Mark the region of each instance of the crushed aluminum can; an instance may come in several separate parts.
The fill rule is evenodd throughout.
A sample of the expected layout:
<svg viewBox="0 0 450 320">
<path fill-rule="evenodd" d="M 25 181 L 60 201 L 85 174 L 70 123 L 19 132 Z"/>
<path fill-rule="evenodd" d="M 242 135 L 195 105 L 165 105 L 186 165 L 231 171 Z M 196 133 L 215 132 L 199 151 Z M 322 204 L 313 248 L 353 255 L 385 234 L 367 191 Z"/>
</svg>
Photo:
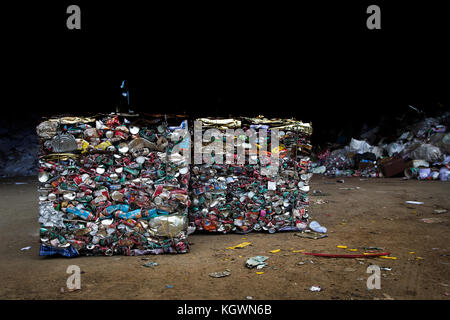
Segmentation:
<svg viewBox="0 0 450 320">
<path fill-rule="evenodd" d="M 224 272 L 213 272 L 209 274 L 209 276 L 215 278 L 219 278 L 226 277 L 231 275 L 231 272 L 227 271 L 222 271 Z"/>
</svg>

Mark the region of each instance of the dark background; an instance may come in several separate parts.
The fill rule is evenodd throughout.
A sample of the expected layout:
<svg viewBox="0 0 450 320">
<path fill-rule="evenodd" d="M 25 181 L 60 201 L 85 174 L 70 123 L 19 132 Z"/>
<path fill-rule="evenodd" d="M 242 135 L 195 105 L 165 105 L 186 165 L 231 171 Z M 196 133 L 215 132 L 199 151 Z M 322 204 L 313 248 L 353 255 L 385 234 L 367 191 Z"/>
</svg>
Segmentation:
<svg viewBox="0 0 450 320">
<path fill-rule="evenodd" d="M 4 14 L 14 16 L 6 35 L 8 58 L 3 61 L 13 69 L 8 73 L 5 97 L 12 98 L 4 110 L 13 123 L 29 116 L 35 119 L 44 114 L 114 111 L 121 99 L 120 83 L 128 78 L 131 91 L 131 104 L 136 111 L 216 116 L 242 115 L 293 116 L 304 121 L 312 121 L 314 130 L 313 142 L 317 144 L 335 140 L 338 133 L 344 131 L 347 138 L 358 136 L 364 123 L 370 127 L 381 123 L 387 128 L 399 126 L 398 116 L 412 112 L 407 105 L 414 105 L 430 116 L 449 106 L 448 51 L 448 20 L 443 2 L 383 1 L 338 1 L 317 1 L 295 5 L 253 2 L 244 5 L 240 2 L 188 2 L 144 5 L 139 2 L 75 1 L 47 1 L 43 3 L 21 3 Z M 66 25 L 66 7 L 77 3 L 81 9 L 82 30 L 67 30 Z M 381 30 L 367 30 L 366 25 L 366 7 L 377 3 L 381 9 Z"/>
</svg>

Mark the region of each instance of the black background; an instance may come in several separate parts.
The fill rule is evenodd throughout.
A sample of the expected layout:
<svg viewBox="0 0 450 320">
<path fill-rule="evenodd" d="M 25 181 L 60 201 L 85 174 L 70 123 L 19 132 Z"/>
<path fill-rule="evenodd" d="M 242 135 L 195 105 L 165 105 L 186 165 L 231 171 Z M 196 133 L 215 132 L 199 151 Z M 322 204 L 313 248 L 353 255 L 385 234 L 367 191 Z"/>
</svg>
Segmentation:
<svg viewBox="0 0 450 320">
<path fill-rule="evenodd" d="M 444 2 L 385 1 L 316 1 L 309 3 L 290 4 L 230 1 L 212 2 L 169 2 L 144 4 L 140 1 L 72 1 L 19 2 L 3 13 L 9 24 L 5 32 L 7 57 L 4 66 L 9 68 L 4 98 L 12 98 L 4 110 L 13 121 L 34 114 L 75 113 L 89 111 L 113 111 L 120 102 L 120 83 L 127 78 L 131 89 L 131 104 L 136 111 L 155 112 L 179 112 L 194 115 L 225 116 L 242 114 L 293 117 L 306 121 L 312 121 L 314 130 L 313 143 L 321 143 L 335 139 L 338 132 L 344 130 L 347 136 L 358 136 L 363 122 L 371 126 L 383 122 L 388 128 L 397 126 L 396 117 L 409 111 L 410 104 L 430 114 L 449 106 L 448 53 L 448 20 Z M 66 7 L 75 3 L 81 7 L 81 30 L 68 30 L 66 26 Z M 372 3 L 381 7 L 381 30 L 368 30 L 366 26 L 367 8 Z"/>
<path fill-rule="evenodd" d="M 1 16 L 2 30 L 2 117 L 17 125 L 45 114 L 113 111 L 120 100 L 120 83 L 128 78 L 131 89 L 131 103 L 136 111 L 164 113 L 179 112 L 195 115 L 224 116 L 245 114 L 287 117 L 294 116 L 304 121 L 312 121 L 314 129 L 313 143 L 321 143 L 334 140 L 336 132 L 345 129 L 349 136 L 358 134 L 363 123 L 375 125 L 382 121 L 388 127 L 397 125 L 396 117 L 408 111 L 408 104 L 421 109 L 430 115 L 449 106 L 448 14 L 443 1 L 320 1 L 283 4 L 277 2 L 207 1 L 160 2 L 128 1 L 17 1 L 9 5 L 2 4 Z M 68 305 L 34 304 L 34 315 L 52 313 L 65 318 L 75 309 L 84 317 L 92 311 L 129 314 L 148 306 L 151 314 L 163 311 L 167 317 L 177 305 L 164 310 L 152 304 L 138 306 L 124 305 L 77 305 Z M 308 303 L 286 304 L 273 302 L 279 315 L 283 310 L 296 316 L 321 314 L 326 308 Z M 359 301 L 359 305 L 333 304 L 329 311 L 365 317 L 372 306 Z M 82 30 L 67 30 L 66 25 L 66 7 L 77 3 L 81 8 Z M 367 30 L 366 25 L 366 7 L 377 3 L 381 8 L 381 30 Z M 397 304 L 402 315 L 422 310 L 435 310 L 436 305 L 413 304 Z M 385 317 L 389 306 L 378 304 L 378 315 Z M 14 304 L 11 310 L 31 310 Z"/>
</svg>

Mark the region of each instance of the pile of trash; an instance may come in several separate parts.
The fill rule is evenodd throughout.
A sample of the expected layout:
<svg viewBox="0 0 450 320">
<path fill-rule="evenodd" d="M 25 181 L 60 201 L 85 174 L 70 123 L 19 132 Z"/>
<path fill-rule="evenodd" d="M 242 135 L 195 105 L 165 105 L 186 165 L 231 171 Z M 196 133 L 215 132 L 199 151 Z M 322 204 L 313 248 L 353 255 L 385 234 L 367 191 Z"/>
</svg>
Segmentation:
<svg viewBox="0 0 450 320">
<path fill-rule="evenodd" d="M 450 134 L 447 127 L 449 112 L 440 117 L 427 118 L 403 129 L 396 139 L 386 144 L 385 139 L 381 139 L 377 146 L 371 145 L 365 140 L 359 140 L 352 138 L 348 146 L 332 151 L 328 149 L 323 150 L 316 155 L 317 161 L 312 164 L 312 172 L 334 177 L 345 176 L 376 177 L 389 177 L 403 175 L 409 179 L 413 178 L 423 180 L 439 179 L 447 182 L 449 174 L 450 150 Z M 368 139 L 370 135 L 376 134 L 376 130 L 371 130 L 362 135 Z"/>
<path fill-rule="evenodd" d="M 189 252 L 187 236 L 189 197 L 188 192 L 190 171 L 185 159 L 177 152 L 182 144 L 191 143 L 186 121 L 176 117 L 168 119 L 161 116 L 139 117 L 133 114 L 110 114 L 91 117 L 57 117 L 45 120 L 35 128 L 39 138 L 39 214 L 41 246 L 40 255 L 51 255 L 58 254 L 69 257 L 81 255 L 134 255 Z M 169 126 L 169 120 L 179 124 L 183 120 L 181 126 Z"/>
<path fill-rule="evenodd" d="M 309 183 L 312 176 L 310 154 L 311 150 L 310 139 L 312 132 L 311 124 L 291 119 L 268 119 L 261 116 L 255 118 L 221 119 L 211 118 L 201 118 L 196 120 L 194 130 L 201 131 L 198 150 L 194 150 L 197 157 L 210 156 L 210 161 L 205 163 L 197 162 L 192 165 L 190 221 L 198 230 L 225 233 L 247 233 L 253 231 L 265 231 L 272 233 L 277 231 L 304 230 L 308 227 Z M 272 155 L 277 155 L 280 161 L 272 161 Z"/>
</svg>

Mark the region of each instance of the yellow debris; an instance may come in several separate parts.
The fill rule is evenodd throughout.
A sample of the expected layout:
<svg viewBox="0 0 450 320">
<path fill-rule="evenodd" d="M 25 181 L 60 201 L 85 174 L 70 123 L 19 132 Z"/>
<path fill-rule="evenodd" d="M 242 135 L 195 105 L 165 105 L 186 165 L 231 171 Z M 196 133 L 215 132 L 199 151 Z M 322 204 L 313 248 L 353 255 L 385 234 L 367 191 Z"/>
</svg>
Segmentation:
<svg viewBox="0 0 450 320">
<path fill-rule="evenodd" d="M 242 240 L 246 240 L 248 238 L 242 238 Z"/>
<path fill-rule="evenodd" d="M 264 274 L 264 272 L 256 272 L 256 274 L 261 275 L 259 274 Z"/>
<path fill-rule="evenodd" d="M 345 249 L 348 247 L 343 245 L 338 245 L 337 248 L 341 248 Z"/>
<path fill-rule="evenodd" d="M 348 249 L 349 251 L 353 251 L 354 252 L 358 250 L 356 249 Z"/>
<path fill-rule="evenodd" d="M 424 258 L 420 257 L 416 257 L 416 260 L 422 260 Z"/>
<path fill-rule="evenodd" d="M 415 252 L 411 252 L 413 251 L 409 252 L 409 254 L 415 254 Z"/>
<path fill-rule="evenodd" d="M 233 250 L 237 248 L 242 248 L 251 244 L 251 242 L 245 242 L 241 243 L 235 246 L 225 248 L 228 249 L 229 249 Z"/>
<path fill-rule="evenodd" d="M 380 258 L 387 259 L 395 260 L 398 258 L 396 257 L 383 256 L 379 256 Z"/>
<path fill-rule="evenodd" d="M 291 252 L 296 253 L 303 252 L 306 250 L 304 249 L 300 250 L 294 250 Z"/>
<path fill-rule="evenodd" d="M 277 249 L 270 251 L 270 253 L 275 253 L 280 252 L 280 249 Z"/>
</svg>

